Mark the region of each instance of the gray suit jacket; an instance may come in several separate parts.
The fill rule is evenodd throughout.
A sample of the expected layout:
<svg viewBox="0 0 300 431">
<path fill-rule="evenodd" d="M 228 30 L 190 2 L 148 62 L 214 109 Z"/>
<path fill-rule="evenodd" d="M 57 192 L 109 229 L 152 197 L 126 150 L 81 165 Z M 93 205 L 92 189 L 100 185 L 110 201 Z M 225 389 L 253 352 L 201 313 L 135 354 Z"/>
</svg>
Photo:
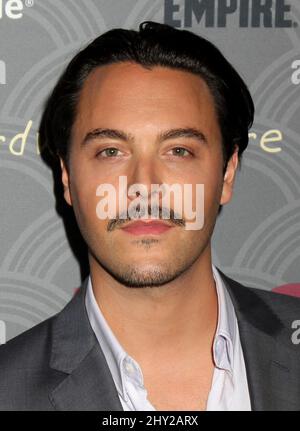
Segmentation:
<svg viewBox="0 0 300 431">
<path fill-rule="evenodd" d="M 123 410 L 109 369 L 103 353 L 89 323 L 84 300 L 87 284 L 86 277 L 79 291 L 65 307 L 62 311 L 21 334 L 0 347 L 0 410 L 80 410 L 119 411 Z M 220 271 L 233 303 L 237 316 L 248 381 L 252 410 L 300 410 L 300 344 L 292 344 L 291 335 L 296 330 L 291 328 L 292 322 L 300 319 L 300 299 L 243 286 Z"/>
</svg>

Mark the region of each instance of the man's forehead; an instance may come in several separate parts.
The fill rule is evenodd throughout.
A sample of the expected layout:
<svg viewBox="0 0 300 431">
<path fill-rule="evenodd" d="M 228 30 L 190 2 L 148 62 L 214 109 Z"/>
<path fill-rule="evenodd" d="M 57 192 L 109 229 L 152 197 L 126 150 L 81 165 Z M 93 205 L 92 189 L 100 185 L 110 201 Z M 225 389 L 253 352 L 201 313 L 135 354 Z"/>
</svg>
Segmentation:
<svg viewBox="0 0 300 431">
<path fill-rule="evenodd" d="M 90 72 L 83 85 L 82 92 L 83 97 L 85 93 L 99 93 L 107 91 L 119 94 L 121 98 L 123 91 L 130 95 L 130 92 L 136 91 L 140 88 L 144 91 L 148 89 L 151 96 L 158 97 L 161 93 L 155 94 L 155 86 L 160 86 L 160 92 L 163 92 L 165 97 L 168 93 L 173 94 L 177 94 L 181 88 L 185 88 L 186 93 L 190 87 L 190 92 L 201 93 L 208 95 L 210 92 L 206 83 L 200 75 L 188 71 L 162 66 L 151 66 L 151 68 L 132 62 L 126 62 L 128 61 L 96 67 L 96 68 Z M 137 92 L 134 96 L 138 96 Z"/>
<path fill-rule="evenodd" d="M 75 127 L 80 129 L 80 135 L 88 130 L 97 129 L 101 125 L 106 127 L 127 129 L 131 127 L 137 130 L 141 127 L 144 131 L 147 124 L 153 128 L 167 129 L 185 127 L 187 123 L 195 127 L 205 124 L 206 129 L 217 124 L 213 99 L 205 82 L 199 77 L 191 73 L 164 67 L 156 66 L 151 70 L 147 70 L 143 66 L 133 63 L 126 62 L 96 68 L 87 79 L 80 97 Z"/>
</svg>

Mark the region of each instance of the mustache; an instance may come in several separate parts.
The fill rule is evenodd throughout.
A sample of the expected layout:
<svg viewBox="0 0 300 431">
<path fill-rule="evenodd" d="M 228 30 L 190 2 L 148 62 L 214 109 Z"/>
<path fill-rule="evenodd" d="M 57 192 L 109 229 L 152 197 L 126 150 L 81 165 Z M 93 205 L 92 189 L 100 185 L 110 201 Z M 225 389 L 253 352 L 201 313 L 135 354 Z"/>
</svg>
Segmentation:
<svg viewBox="0 0 300 431">
<path fill-rule="evenodd" d="M 185 220 L 179 217 L 179 214 L 175 213 L 173 209 L 169 208 L 169 209 L 162 208 L 159 206 L 154 206 L 148 205 L 147 210 L 147 214 L 150 215 L 155 214 L 155 219 L 167 220 L 176 225 L 184 227 L 185 225 Z M 109 220 L 107 227 L 107 231 L 112 231 L 122 225 L 132 220 L 137 220 L 145 216 L 145 210 L 143 206 L 141 209 L 139 203 L 137 206 L 137 211 L 135 211 L 135 217 L 133 218 L 129 216 L 128 211 L 122 213 L 114 219 Z"/>
</svg>

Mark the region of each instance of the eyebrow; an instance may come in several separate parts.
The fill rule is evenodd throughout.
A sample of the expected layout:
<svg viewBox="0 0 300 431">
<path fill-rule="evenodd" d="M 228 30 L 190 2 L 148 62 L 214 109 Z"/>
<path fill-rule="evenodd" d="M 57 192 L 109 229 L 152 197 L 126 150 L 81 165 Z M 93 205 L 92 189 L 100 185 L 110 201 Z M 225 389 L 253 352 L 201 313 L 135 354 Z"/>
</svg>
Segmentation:
<svg viewBox="0 0 300 431">
<path fill-rule="evenodd" d="M 104 128 L 97 128 L 87 133 L 81 144 L 82 147 L 89 143 L 91 141 L 105 138 L 122 140 L 122 141 L 130 143 L 134 142 L 134 136 L 121 130 L 116 129 Z M 179 128 L 171 129 L 164 131 L 160 132 L 157 139 L 158 143 L 162 143 L 164 141 L 172 139 L 181 138 L 190 138 L 198 140 L 202 144 L 207 144 L 207 139 L 203 132 L 193 127 L 187 127 L 183 128 Z"/>
</svg>

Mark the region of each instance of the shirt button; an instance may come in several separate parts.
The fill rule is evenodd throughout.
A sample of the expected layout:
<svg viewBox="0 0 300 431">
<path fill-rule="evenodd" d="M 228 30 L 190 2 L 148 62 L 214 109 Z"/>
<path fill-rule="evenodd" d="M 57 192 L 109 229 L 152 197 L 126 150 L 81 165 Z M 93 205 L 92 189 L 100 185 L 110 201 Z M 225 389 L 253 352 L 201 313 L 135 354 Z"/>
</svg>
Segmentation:
<svg viewBox="0 0 300 431">
<path fill-rule="evenodd" d="M 125 363 L 125 367 L 126 371 L 130 374 L 133 374 L 134 372 L 134 368 L 132 364 L 127 362 Z"/>
<path fill-rule="evenodd" d="M 224 349 L 226 345 L 226 340 L 222 337 L 220 337 L 217 342 L 217 345 L 218 349 Z"/>
</svg>

